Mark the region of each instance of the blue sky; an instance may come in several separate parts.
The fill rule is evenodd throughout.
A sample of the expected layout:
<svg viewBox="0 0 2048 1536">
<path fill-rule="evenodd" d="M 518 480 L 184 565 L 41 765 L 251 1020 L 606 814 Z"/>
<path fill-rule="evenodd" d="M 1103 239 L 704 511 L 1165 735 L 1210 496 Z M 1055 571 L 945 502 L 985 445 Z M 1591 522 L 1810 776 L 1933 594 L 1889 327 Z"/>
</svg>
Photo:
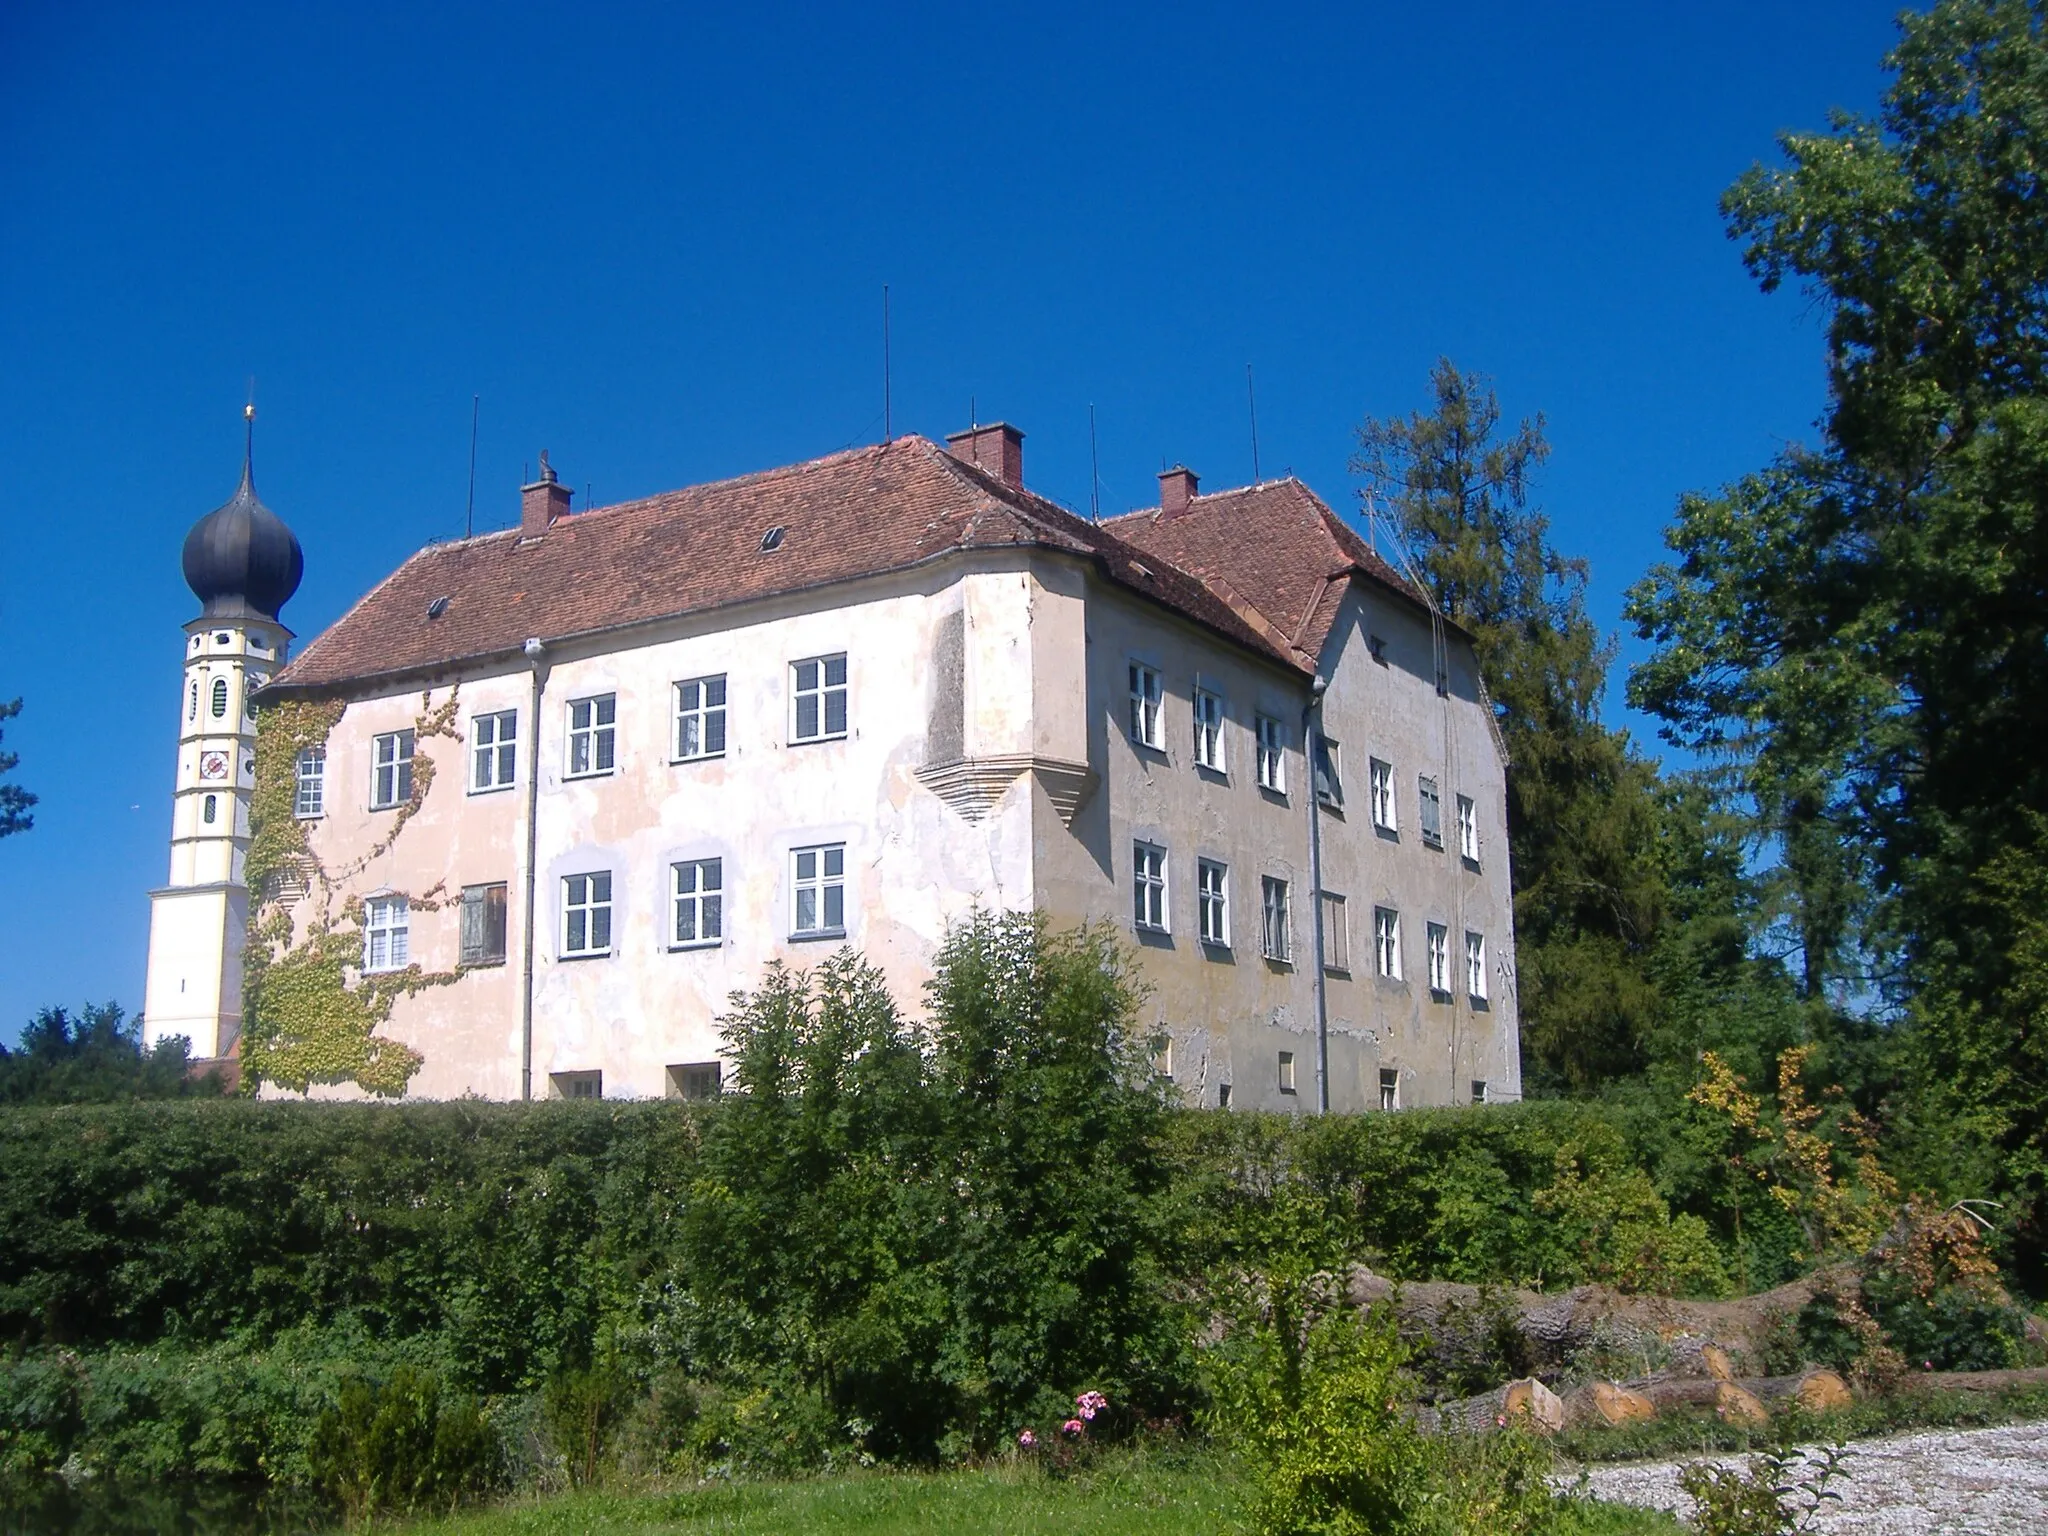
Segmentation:
<svg viewBox="0 0 2048 1536">
<path fill-rule="evenodd" d="M 0 1040 L 43 1004 L 108 999 L 139 1008 L 151 887 L 165 875 L 183 622 L 197 609 L 177 570 L 184 531 L 234 489 L 246 381 L 257 381 L 259 490 L 304 541 L 308 576 L 284 616 L 305 641 L 420 544 L 463 531 L 472 396 L 482 396 L 475 516 L 481 529 L 516 520 L 516 484 L 539 450 L 597 504 L 796 460 L 881 436 L 881 285 L 893 291 L 895 429 L 939 436 L 977 415 L 1020 425 L 1033 487 L 1085 510 L 1094 404 L 1106 511 L 1151 502 L 1162 463 L 1184 458 L 1212 489 L 1251 478 L 1244 365 L 1256 367 L 1261 469 L 1295 471 L 1342 506 L 1355 422 L 1415 407 L 1438 354 L 1493 376 L 1510 415 L 1544 412 L 1555 452 L 1541 489 L 1560 546 L 1592 559 L 1595 611 L 1610 627 L 1682 490 L 1722 483 L 1809 432 L 1823 400 L 1817 313 L 1801 296 L 1759 297 L 1719 225 L 1717 195 L 1782 132 L 1876 103 L 1890 3 L 1402 7 L 964 7 L 126 6 L 20 0 L 0 7 L 0 443 L 7 521 L 0 575 L 0 696 L 27 700 L 4 741 L 41 803 L 32 833 L 0 842 Z"/>
</svg>

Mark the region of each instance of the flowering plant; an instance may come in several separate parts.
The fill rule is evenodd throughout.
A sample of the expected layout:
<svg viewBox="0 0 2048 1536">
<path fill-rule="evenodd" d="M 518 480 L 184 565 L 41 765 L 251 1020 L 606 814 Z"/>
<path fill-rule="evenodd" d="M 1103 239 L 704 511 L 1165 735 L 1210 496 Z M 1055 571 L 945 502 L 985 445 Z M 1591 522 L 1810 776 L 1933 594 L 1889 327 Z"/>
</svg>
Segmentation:
<svg viewBox="0 0 2048 1536">
<path fill-rule="evenodd" d="M 1090 1390 L 1075 1397 L 1073 1413 L 1058 1425 L 1058 1434 L 1048 1437 L 1046 1469 L 1057 1473 L 1067 1471 L 1088 1448 L 1087 1433 L 1092 1422 L 1109 1408 L 1109 1400 L 1102 1392 Z M 1034 1430 L 1027 1426 L 1017 1434 L 1016 1443 L 1021 1452 L 1030 1453 L 1039 1448 L 1040 1440 Z"/>
</svg>

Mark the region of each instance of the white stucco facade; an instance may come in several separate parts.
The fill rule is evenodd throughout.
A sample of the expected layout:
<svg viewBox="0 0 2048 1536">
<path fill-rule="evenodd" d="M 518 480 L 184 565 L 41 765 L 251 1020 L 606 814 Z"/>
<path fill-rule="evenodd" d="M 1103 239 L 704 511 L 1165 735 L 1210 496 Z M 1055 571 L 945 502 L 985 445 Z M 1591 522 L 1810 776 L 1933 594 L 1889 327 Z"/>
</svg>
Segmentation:
<svg viewBox="0 0 2048 1536">
<path fill-rule="evenodd" d="M 307 824 L 308 847 L 336 884 L 333 901 L 406 899 L 408 962 L 457 979 L 398 1000 L 385 1032 L 423 1055 L 411 1094 L 516 1097 L 523 1091 L 528 805 L 534 814 L 531 1092 L 650 1096 L 683 1091 L 688 1073 L 718 1061 L 718 1016 L 775 961 L 806 967 L 846 943 L 882 969 L 903 1007 L 914 1012 L 947 926 L 975 908 L 1046 911 L 1055 922 L 1108 921 L 1128 934 L 1149 989 L 1145 1023 L 1190 1102 L 1306 1111 L 1316 1103 L 1317 972 L 1310 891 L 1306 677 L 1100 579 L 1084 560 L 1026 548 L 956 553 L 918 568 L 546 646 L 535 736 L 534 667 L 510 661 L 347 697 L 326 747 L 323 815 Z M 1377 1108 L 1383 1069 L 1400 1074 L 1400 1105 L 1519 1096 L 1500 757 L 1466 652 L 1454 660 L 1448 694 L 1437 694 L 1427 619 L 1391 597 L 1382 609 L 1354 598 L 1326 654 L 1325 729 L 1340 745 L 1344 806 L 1322 811 L 1324 889 L 1344 893 L 1350 914 L 1349 965 L 1326 968 L 1331 1108 Z M 450 734 L 419 737 L 414 752 L 434 764 L 432 787 L 394 839 L 395 808 L 372 809 L 377 738 L 412 728 L 457 696 Z M 1412 803 L 1418 774 L 1439 778 L 1450 847 L 1375 833 L 1366 807 L 1369 757 L 1391 760 Z M 1427 922 L 1487 936 L 1489 965 L 1508 966 L 1480 1004 L 1459 987 L 1433 995 L 1418 976 Z M 797 663 L 844 656 L 846 729 L 828 740 L 797 740 Z M 834 932 L 797 932 L 798 851 L 843 849 L 843 921 Z M 676 755 L 678 684 L 723 681 L 723 752 L 684 760 Z M 720 924 L 715 942 L 676 943 L 675 869 L 718 861 Z M 502 884 L 506 913 L 503 957 L 463 964 L 461 892 Z M 568 902 L 596 874 L 609 876 L 609 942 L 597 953 L 571 953 Z M 511 783 L 476 788 L 477 717 L 510 713 L 518 752 Z M 609 698 L 613 731 L 609 767 L 572 772 L 571 707 Z M 1403 981 L 1372 972 L 1373 906 L 1400 912 L 1414 959 Z M 1163 680 L 1158 748 L 1132 741 L 1128 668 L 1138 661 Z M 1163 924 L 1133 924 L 1136 844 L 1164 851 Z M 1220 868 L 1229 910 L 1225 942 L 1203 942 L 1197 892 L 1202 862 Z M 1221 700 L 1220 768 L 1195 764 L 1193 701 L 1197 688 Z M 1264 880 L 1284 881 L 1292 920 L 1282 956 L 1265 954 Z M 1284 725 L 1280 789 L 1257 783 L 1258 717 Z M 1460 858 L 1450 817 L 1462 792 L 1486 829 L 1478 861 Z"/>
</svg>

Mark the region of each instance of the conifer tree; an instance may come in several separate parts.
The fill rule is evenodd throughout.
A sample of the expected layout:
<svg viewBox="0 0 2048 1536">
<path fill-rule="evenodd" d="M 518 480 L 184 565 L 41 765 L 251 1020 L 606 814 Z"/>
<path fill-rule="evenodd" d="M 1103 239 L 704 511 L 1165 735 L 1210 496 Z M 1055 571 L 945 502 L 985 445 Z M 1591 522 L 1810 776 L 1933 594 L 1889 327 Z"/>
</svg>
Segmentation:
<svg viewBox="0 0 2048 1536">
<path fill-rule="evenodd" d="M 1443 615 L 1470 633 L 1510 756 L 1507 814 L 1514 888 L 1517 969 L 1527 1085 L 1532 1092 L 1589 1086 L 1640 1069 L 1658 998 L 1646 966 L 1664 918 L 1655 769 L 1632 750 L 1626 734 L 1602 725 L 1599 709 L 1612 652 L 1585 610 L 1586 563 L 1562 556 L 1550 542 L 1548 520 L 1532 502 L 1535 475 L 1549 453 L 1541 416 L 1506 430 L 1490 383 L 1444 359 L 1431 372 L 1429 409 L 1360 425 L 1354 467 L 1375 510 L 1386 515 Z"/>
</svg>

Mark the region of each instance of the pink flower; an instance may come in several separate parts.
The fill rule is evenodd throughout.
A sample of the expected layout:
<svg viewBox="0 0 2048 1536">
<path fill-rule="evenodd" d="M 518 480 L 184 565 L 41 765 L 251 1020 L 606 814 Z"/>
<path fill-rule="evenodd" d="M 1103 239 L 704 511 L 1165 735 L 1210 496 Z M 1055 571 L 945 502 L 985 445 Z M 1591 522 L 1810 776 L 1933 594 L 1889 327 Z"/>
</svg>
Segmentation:
<svg viewBox="0 0 2048 1536">
<path fill-rule="evenodd" d="M 1017 1441 L 1019 1447 L 1025 1450 L 1033 1449 L 1037 1443 L 1035 1433 L 1027 1427 L 1018 1434 Z"/>
<path fill-rule="evenodd" d="M 1505 1427 L 1507 1420 L 1506 1415 L 1501 1415 L 1496 1417 L 1496 1423 L 1497 1427 Z"/>
<path fill-rule="evenodd" d="M 1108 1400 L 1101 1392 L 1091 1390 L 1080 1395 L 1076 1400 L 1076 1407 L 1082 1419 L 1092 1421 L 1098 1412 L 1105 1410 L 1108 1405 Z"/>
<path fill-rule="evenodd" d="M 1070 1418 L 1061 1425 L 1062 1433 L 1072 1436 L 1077 1436 L 1084 1432 L 1085 1428 L 1083 1421 L 1077 1418 Z"/>
</svg>

